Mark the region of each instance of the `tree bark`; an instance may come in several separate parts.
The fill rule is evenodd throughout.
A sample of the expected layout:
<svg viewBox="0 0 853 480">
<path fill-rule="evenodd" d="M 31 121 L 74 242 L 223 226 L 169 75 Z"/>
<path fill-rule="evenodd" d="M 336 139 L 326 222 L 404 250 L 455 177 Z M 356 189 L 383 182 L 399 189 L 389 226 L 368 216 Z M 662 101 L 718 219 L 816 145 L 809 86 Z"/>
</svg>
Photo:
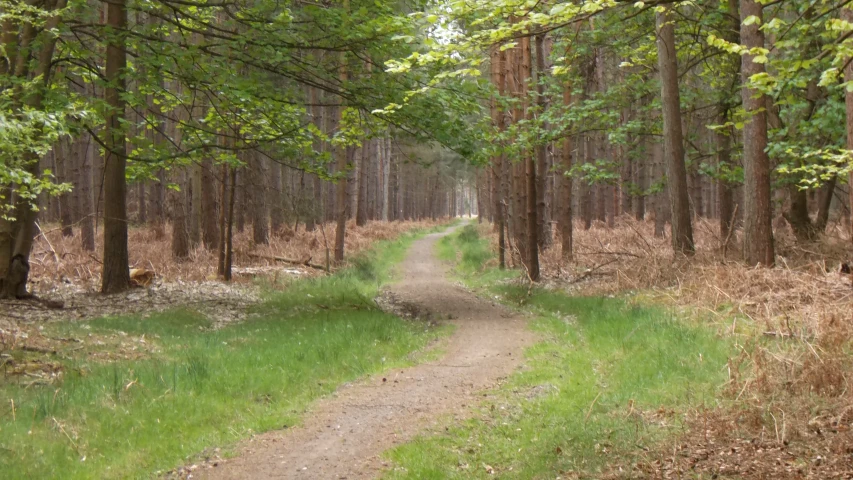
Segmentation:
<svg viewBox="0 0 853 480">
<path fill-rule="evenodd" d="M 105 131 L 104 186 L 104 253 L 101 292 L 106 293 L 114 293 L 121 292 L 129 288 L 129 262 L 126 199 L 126 140 L 122 124 L 126 103 L 123 97 L 126 89 L 124 75 L 126 67 L 126 37 L 127 21 L 126 0 L 115 0 L 107 4 L 107 24 L 114 31 L 107 45 L 105 74 L 108 85 L 105 89 L 105 100 L 110 109 L 107 113 Z"/>
<path fill-rule="evenodd" d="M 187 172 L 189 177 L 187 183 L 190 188 L 188 199 L 189 207 L 189 218 L 188 220 L 190 247 L 195 248 L 202 244 L 202 165 L 194 163 L 187 168 Z"/>
<path fill-rule="evenodd" d="M 723 174 L 718 180 L 717 192 L 719 204 L 718 209 L 720 232 L 720 238 L 723 239 L 729 238 L 733 226 L 733 191 L 730 184 Z M 731 153 L 731 132 L 719 129 L 714 132 L 717 146 L 717 164 L 722 173 L 727 174 L 732 170 Z M 725 125 L 728 121 L 728 108 L 722 106 L 718 118 L 719 125 Z"/>
<path fill-rule="evenodd" d="M 172 234 L 171 243 L 171 249 L 173 258 L 181 260 L 188 258 L 190 249 L 190 237 L 188 225 L 187 210 L 187 196 L 183 190 L 187 184 L 186 179 L 186 173 L 184 167 L 175 171 L 175 176 L 174 181 L 182 188 L 181 192 L 170 188 L 167 195 L 171 217 Z"/>
<path fill-rule="evenodd" d="M 765 95 L 749 86 L 750 77 L 765 72 L 764 64 L 754 62 L 755 55 L 747 53 L 742 56 L 741 70 L 742 82 L 742 102 L 747 117 L 743 128 L 744 198 L 744 258 L 749 265 L 773 266 L 775 262 L 771 207 L 770 164 L 766 150 L 768 138 L 765 104 Z M 762 25 L 762 4 L 754 0 L 740 0 L 741 25 L 741 40 L 747 49 L 764 48 L 764 33 L 759 29 Z M 745 19 L 755 17 L 759 20 L 748 25 L 744 24 Z"/>
<path fill-rule="evenodd" d="M 282 193 L 282 170 L 284 167 L 278 163 L 268 159 L 264 161 L 268 164 L 269 173 L 268 177 L 269 181 L 269 201 L 270 225 L 272 232 L 279 232 L 284 222 L 283 196 Z M 313 213 L 309 204 L 305 214 L 306 230 L 308 222 L 313 222 Z M 307 203 L 310 203 L 310 199 Z"/>
<path fill-rule="evenodd" d="M 654 195 L 654 208 L 655 214 L 654 237 L 663 238 L 666 234 L 665 229 L 669 214 L 671 211 L 665 200 L 668 196 L 668 185 L 665 177 L 663 161 L 663 145 L 658 141 L 654 141 L 652 148 L 652 156 L 654 168 L 654 177 L 655 181 L 662 185 L 662 191 L 658 192 Z"/>
<path fill-rule="evenodd" d="M 362 226 L 366 225 L 368 218 L 368 191 L 370 152 L 370 141 L 365 140 L 357 153 L 359 153 L 357 160 L 357 172 L 358 170 L 357 185 L 356 218 L 356 226 Z"/>
<path fill-rule="evenodd" d="M 218 219 L 218 212 L 216 196 L 216 177 L 213 171 L 213 164 L 210 158 L 205 158 L 202 163 L 201 205 L 202 225 L 202 237 L 205 248 L 210 251 L 218 250 L 220 237 Z M 226 181 L 223 177 L 222 182 Z"/>
<path fill-rule="evenodd" d="M 253 241 L 255 245 L 265 245 L 269 244 L 269 212 L 267 202 L 267 168 L 265 160 L 258 152 L 253 151 L 247 153 L 249 180 L 246 191 L 249 199 L 252 222 Z"/>
<path fill-rule="evenodd" d="M 495 190 L 495 194 L 493 198 L 494 203 L 495 221 L 498 232 L 498 242 L 499 268 L 503 270 L 506 266 L 506 249 L 505 226 L 506 221 L 505 210 L 505 200 L 506 180 L 504 163 L 506 162 L 505 154 L 502 152 L 493 159 L 493 183 Z M 497 84 L 498 95 L 502 98 L 506 93 L 506 51 L 501 51 L 500 46 L 494 46 L 492 54 L 492 70 L 493 82 Z M 493 116 L 498 132 L 503 133 L 506 127 L 505 122 L 505 113 L 498 104 L 497 99 L 493 98 L 492 102 Z"/>
<path fill-rule="evenodd" d="M 837 175 L 832 175 L 825 185 L 821 188 L 817 215 L 815 223 L 815 230 L 819 233 L 825 232 L 828 222 L 830 209 L 837 181 Z"/>
<path fill-rule="evenodd" d="M 562 215 L 559 223 L 560 227 L 561 241 L 561 257 L 564 262 L 571 262 L 573 259 L 573 207 L 572 203 L 573 189 L 573 176 L 570 174 L 573 166 L 571 136 L 564 132 L 561 155 L 562 160 L 560 181 L 562 185 L 562 193 L 561 197 L 562 209 Z M 564 88 L 563 93 L 563 106 L 568 109 L 572 103 L 572 98 L 571 85 L 567 84 Z"/>
<path fill-rule="evenodd" d="M 225 281 L 230 281 L 232 277 L 233 249 L 233 238 L 234 210 L 236 197 L 237 183 L 237 169 L 232 166 L 230 174 L 228 201 L 228 213 L 225 227 L 226 233 L 224 240 L 223 277 Z"/>
<path fill-rule="evenodd" d="M 7 74 L 14 67 L 13 76 L 23 80 L 28 77 L 30 65 L 36 65 L 31 78 L 41 78 L 41 83 L 37 86 L 35 91 L 24 96 L 19 91 L 14 101 L 33 110 L 39 110 L 43 108 L 44 94 L 49 86 L 52 63 L 56 41 L 56 36 L 52 33 L 58 26 L 61 17 L 56 13 L 66 6 L 66 0 L 58 0 L 48 6 L 52 12 L 45 22 L 41 32 L 51 32 L 38 38 L 37 31 L 31 23 L 27 23 L 21 28 L 20 44 L 14 45 L 17 31 L 13 26 L 13 20 L 7 19 L 4 25 L 4 47 L 9 47 L 4 53 L 9 56 L 8 64 L 0 64 L 0 70 Z M 0 298 L 16 297 L 21 298 L 28 297 L 27 286 L 29 271 L 29 261 L 36 229 L 37 213 L 28 199 L 21 195 L 12 195 L 13 188 L 3 192 L 5 199 L 0 199 L 0 206 L 6 207 L 1 202 L 14 202 L 8 206 L 14 208 L 14 222 L 0 218 Z M 26 168 L 30 175 L 39 176 L 39 162 L 34 153 L 26 153 L 24 160 L 29 164 Z M 40 41 L 40 47 L 33 60 L 30 48 L 33 39 Z M 12 62 L 16 48 L 18 57 Z"/>
<path fill-rule="evenodd" d="M 848 87 L 845 91 L 846 123 L 846 148 L 853 151 L 853 92 Z M 848 57 L 844 71 L 845 82 L 853 82 L 853 63 Z M 851 211 L 853 211 L 853 171 L 850 171 L 848 179 L 848 193 L 849 199 L 848 204 Z M 853 9 L 849 8 L 841 8 L 841 19 L 853 24 Z M 850 232 L 851 242 L 853 242 L 853 213 L 849 214 L 850 224 Z"/>
<path fill-rule="evenodd" d="M 60 181 L 69 183 L 73 182 L 71 171 L 72 173 L 73 153 L 74 146 L 68 137 L 60 140 L 55 149 L 55 160 L 57 175 Z M 59 196 L 58 200 L 62 234 L 65 238 L 73 236 L 73 193 L 66 193 Z"/>
<path fill-rule="evenodd" d="M 661 84 L 665 147 L 664 152 L 667 171 L 667 181 L 669 188 L 669 197 L 671 209 L 672 245 L 675 252 L 689 255 L 695 252 L 686 172 L 679 90 L 674 25 L 670 12 L 672 6 L 664 6 L 656 12 L 657 46 Z"/>
<path fill-rule="evenodd" d="M 95 250 L 94 210 L 92 186 L 92 172 L 93 158 L 96 154 L 93 140 L 89 134 L 85 134 L 83 139 L 77 144 L 77 152 L 79 165 L 79 169 L 77 179 L 79 191 L 77 197 L 77 205 L 78 211 L 75 217 L 79 219 L 81 235 L 81 245 L 84 250 L 90 252 Z"/>
<path fill-rule="evenodd" d="M 548 163 L 547 143 L 540 139 L 535 147 L 536 163 L 535 175 L 537 176 L 536 183 L 536 196 L 537 244 L 540 249 L 544 250 L 551 246 L 552 240 L 548 205 L 547 200 L 549 172 Z M 537 104 L 540 116 L 546 112 L 548 105 L 544 82 L 547 75 L 545 57 L 545 34 L 535 36 L 536 78 Z M 541 127 L 543 131 L 548 131 L 550 127 L 547 121 L 543 121 Z"/>
<path fill-rule="evenodd" d="M 526 229 L 528 273 L 532 281 L 538 281 L 540 277 L 538 229 L 537 200 L 536 160 L 529 150 L 524 155 L 525 163 L 522 167 L 526 180 L 526 190 L 524 194 L 526 206 Z M 521 68 L 522 102 L 525 118 L 529 123 L 532 119 L 529 101 L 533 89 L 531 71 L 531 49 L 529 37 L 523 37 L 521 41 L 522 54 L 521 59 Z"/>
</svg>

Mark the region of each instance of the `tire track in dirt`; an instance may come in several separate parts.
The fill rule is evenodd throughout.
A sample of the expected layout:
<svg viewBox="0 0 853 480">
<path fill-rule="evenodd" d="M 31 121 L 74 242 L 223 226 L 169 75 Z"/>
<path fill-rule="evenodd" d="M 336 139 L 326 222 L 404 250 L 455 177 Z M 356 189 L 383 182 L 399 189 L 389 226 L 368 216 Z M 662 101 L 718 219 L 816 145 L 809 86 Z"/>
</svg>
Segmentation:
<svg viewBox="0 0 853 480">
<path fill-rule="evenodd" d="M 478 402 L 477 393 L 490 387 L 509 375 L 521 363 L 523 350 L 535 340 L 524 318 L 486 300 L 479 298 L 448 280 L 448 268 L 434 256 L 434 246 L 438 239 L 451 231 L 429 235 L 415 242 L 399 268 L 403 279 L 387 288 L 394 298 L 433 313 L 456 325 L 455 331 L 444 343 L 445 354 L 439 360 L 385 373 L 338 389 L 334 394 L 317 402 L 298 427 L 255 436 L 238 449 L 238 456 L 216 467 L 193 472 L 193 478 L 226 479 L 363 479 L 376 477 L 385 466 L 380 454 L 386 450 L 411 439 L 426 428 L 437 423 L 440 416 L 450 414 L 459 419 L 470 416 L 469 406 Z"/>
</svg>

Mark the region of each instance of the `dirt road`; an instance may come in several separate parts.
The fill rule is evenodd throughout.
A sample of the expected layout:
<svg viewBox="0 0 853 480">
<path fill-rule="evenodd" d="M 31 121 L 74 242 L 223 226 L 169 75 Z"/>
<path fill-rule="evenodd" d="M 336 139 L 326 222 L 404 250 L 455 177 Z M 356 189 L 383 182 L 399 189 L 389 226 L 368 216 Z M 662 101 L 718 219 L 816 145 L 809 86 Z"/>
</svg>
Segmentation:
<svg viewBox="0 0 853 480">
<path fill-rule="evenodd" d="M 333 395 L 318 402 L 299 427 L 256 436 L 239 449 L 238 456 L 217 467 L 195 472 L 193 478 L 230 479 L 362 479 L 375 477 L 383 470 L 382 452 L 411 438 L 447 413 L 463 419 L 477 401 L 476 394 L 509 375 L 521 362 L 523 348 L 532 342 L 533 336 L 522 317 L 513 315 L 508 310 L 476 297 L 448 280 L 448 267 L 434 257 L 434 244 L 446 232 L 427 236 L 413 244 L 406 260 L 400 265 L 401 280 L 388 289 L 393 297 L 431 312 L 458 326 L 443 348 L 446 353 L 439 360 L 402 370 L 395 370 L 340 389 Z"/>
</svg>

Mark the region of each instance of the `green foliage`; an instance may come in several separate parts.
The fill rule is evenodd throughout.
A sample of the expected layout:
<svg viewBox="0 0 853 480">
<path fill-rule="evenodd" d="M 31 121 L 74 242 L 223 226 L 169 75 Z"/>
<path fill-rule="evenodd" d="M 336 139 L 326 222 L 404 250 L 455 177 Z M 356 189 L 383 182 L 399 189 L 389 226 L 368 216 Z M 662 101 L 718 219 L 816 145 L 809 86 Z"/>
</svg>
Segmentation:
<svg viewBox="0 0 853 480">
<path fill-rule="evenodd" d="M 466 282 L 484 289 L 489 295 L 513 306 L 523 299 L 526 310 L 537 318 L 533 324 L 543 340 L 526 351 L 525 368 L 512 376 L 504 385 L 487 393 L 472 419 L 449 427 L 442 433 L 422 437 L 389 453 L 396 465 L 385 477 L 389 478 L 547 478 L 573 471 L 583 478 L 595 478 L 605 467 L 622 462 L 629 464 L 664 437 L 680 433 L 681 414 L 685 409 L 715 404 L 717 390 L 725 381 L 725 364 L 734 347 L 706 328 L 662 309 L 644 306 L 621 299 L 568 296 L 561 292 L 535 287 L 529 297 L 526 285 L 504 282 L 496 271 L 465 275 Z M 664 422 L 648 422 L 645 416 L 654 410 L 666 416 Z"/>
<path fill-rule="evenodd" d="M 405 321 L 382 312 L 371 301 L 380 284 L 388 279 L 393 264 L 402 258 L 415 234 L 377 245 L 377 252 L 361 257 L 359 265 L 332 276 L 290 283 L 282 290 L 269 290 L 254 319 L 213 330 L 210 320 L 188 309 L 141 316 L 112 317 L 48 327 L 49 333 L 64 336 L 118 336 L 125 343 L 139 343 L 147 354 L 105 363 L 78 351 L 62 361 L 65 373 L 61 383 L 51 386 L 26 388 L 10 383 L 0 384 L 0 397 L 10 406 L 13 399 L 17 414 L 0 417 L 0 460 L 5 478 L 142 478 L 177 466 L 210 446 L 226 446 L 255 433 L 295 425 L 309 403 L 347 381 L 409 362 L 413 353 L 426 345 L 440 333 L 419 323 Z"/>
<path fill-rule="evenodd" d="M 493 257 L 488 240 L 480 237 L 476 226 L 469 224 L 463 227 L 459 232 L 443 237 L 437 244 L 438 255 L 441 260 L 454 261 L 457 271 L 464 274 L 472 274 L 483 270 L 487 261 Z M 457 263 L 457 252 L 460 254 Z"/>
</svg>

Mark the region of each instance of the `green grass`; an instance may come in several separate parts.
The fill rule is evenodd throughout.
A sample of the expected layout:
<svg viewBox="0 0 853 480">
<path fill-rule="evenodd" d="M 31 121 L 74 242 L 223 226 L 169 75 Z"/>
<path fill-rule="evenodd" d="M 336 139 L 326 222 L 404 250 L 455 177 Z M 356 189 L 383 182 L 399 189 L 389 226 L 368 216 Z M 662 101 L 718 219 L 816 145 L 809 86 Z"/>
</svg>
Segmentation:
<svg viewBox="0 0 853 480">
<path fill-rule="evenodd" d="M 388 280 L 394 264 L 402 259 L 415 234 L 393 241 L 379 243 L 374 250 L 354 259 L 351 267 L 332 276 L 292 282 L 282 290 L 267 289 L 265 301 L 256 308 L 259 318 L 213 331 L 207 318 L 186 309 L 151 315 L 112 317 L 54 327 L 48 334 L 65 336 L 110 335 L 137 342 L 144 333 L 146 342 L 157 346 L 157 351 L 143 359 L 103 363 L 81 356 L 64 359 L 65 376 L 57 385 L 25 388 L 11 382 L 0 385 L 0 478 L 141 478 L 176 466 L 209 447 L 226 446 L 253 433 L 293 426 L 311 401 L 334 390 L 339 384 L 412 361 L 415 354 L 441 333 L 421 323 L 405 321 L 379 311 L 371 301 L 382 283 Z M 14 420 L 10 405 L 15 404 Z"/>
<path fill-rule="evenodd" d="M 457 270 L 466 282 L 517 308 L 522 298 L 526 310 L 534 314 L 533 327 L 543 339 L 526 352 L 525 368 L 513 375 L 505 385 L 489 393 L 473 418 L 438 435 L 424 436 L 389 453 L 396 466 L 387 474 L 388 478 L 446 479 L 452 478 L 554 478 L 571 471 L 583 478 L 594 478 L 611 463 L 630 462 L 633 455 L 680 430 L 679 415 L 685 409 L 714 404 L 716 390 L 725 380 L 724 368 L 732 347 L 705 327 L 677 318 L 666 310 L 637 305 L 625 299 L 574 297 L 536 287 L 527 298 L 527 286 L 505 281 L 512 273 L 482 270 L 485 242 L 465 229 L 438 245 L 441 257 L 454 258 L 451 247 L 459 250 Z"/>
</svg>

